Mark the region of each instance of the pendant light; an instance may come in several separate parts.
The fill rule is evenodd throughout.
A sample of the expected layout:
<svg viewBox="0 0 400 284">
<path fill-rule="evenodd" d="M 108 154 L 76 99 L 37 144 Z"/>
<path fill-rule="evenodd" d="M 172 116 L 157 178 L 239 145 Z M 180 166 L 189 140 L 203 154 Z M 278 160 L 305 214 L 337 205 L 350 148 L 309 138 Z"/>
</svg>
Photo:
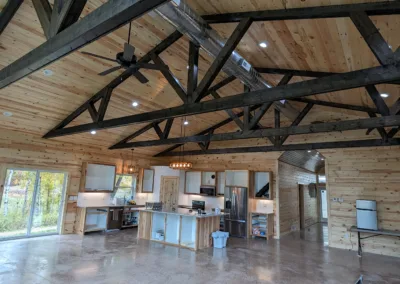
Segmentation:
<svg viewBox="0 0 400 284">
<path fill-rule="evenodd" d="M 136 165 L 134 165 L 133 160 L 133 153 L 134 149 L 131 149 L 131 162 L 129 166 L 128 164 L 128 172 L 131 174 L 137 173 L 138 171 L 138 169 Z"/>
<path fill-rule="evenodd" d="M 172 169 L 179 170 L 188 170 L 192 168 L 192 163 L 188 162 L 185 161 L 184 156 L 184 142 L 181 146 L 181 155 L 179 156 L 179 160 L 171 163 L 169 167 Z M 182 116 L 181 123 L 181 136 L 185 137 L 185 130 L 184 125 L 187 125 L 187 123 L 185 124 Z M 186 123 L 186 118 L 185 121 Z"/>
</svg>

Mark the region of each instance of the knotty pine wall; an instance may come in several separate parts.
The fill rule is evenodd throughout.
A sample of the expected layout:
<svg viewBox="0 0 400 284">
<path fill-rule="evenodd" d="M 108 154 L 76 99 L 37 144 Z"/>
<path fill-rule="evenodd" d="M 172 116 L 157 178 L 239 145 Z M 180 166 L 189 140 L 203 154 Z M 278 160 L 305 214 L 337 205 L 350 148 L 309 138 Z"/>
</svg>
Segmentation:
<svg viewBox="0 0 400 284">
<path fill-rule="evenodd" d="M 0 142 L 0 198 L 2 197 L 3 185 L 5 179 L 6 169 L 11 167 L 32 169 L 55 170 L 63 171 L 68 173 L 68 181 L 66 195 L 66 201 L 70 196 L 74 196 L 78 195 L 81 174 L 82 162 L 86 161 L 111 164 L 116 164 L 118 172 L 122 172 L 124 166 L 126 172 L 126 167 L 130 164 L 131 152 L 120 152 L 106 151 L 95 148 L 86 148 L 69 143 L 63 143 L 52 140 L 46 140 L 33 135 L 9 130 L 1 129 Z M 76 202 L 68 201 L 65 205 L 61 234 L 73 234 L 77 211 Z M 143 167 L 159 164 L 158 160 L 149 158 L 139 158 L 135 157 L 134 161 L 138 166 Z"/>
<path fill-rule="evenodd" d="M 288 164 L 280 161 L 278 163 L 278 176 L 277 178 L 278 182 L 277 186 L 279 189 L 279 225 L 280 237 L 293 231 L 300 230 L 299 195 L 299 183 L 307 186 L 311 183 L 316 183 L 316 174 L 303 169 Z M 315 204 L 305 205 L 308 217 L 308 220 L 305 225 L 314 223 L 319 220 L 317 206 L 317 198 L 313 198 Z M 311 217 L 313 210 L 316 214 L 315 219 Z M 308 190 L 305 190 L 304 196 L 308 196 Z M 310 198 L 307 199 L 311 202 Z"/>
<path fill-rule="evenodd" d="M 328 151 L 323 153 L 327 158 L 326 161 L 327 188 L 328 194 L 330 200 L 328 204 L 329 212 L 328 224 L 329 228 L 329 242 L 330 246 L 340 248 L 357 250 L 357 236 L 354 232 L 350 235 L 347 229 L 356 224 L 356 199 L 369 199 L 377 201 L 378 227 L 383 229 L 392 230 L 400 230 L 400 147 L 381 147 L 375 148 L 345 149 Z M 367 239 L 362 241 L 364 252 L 368 252 L 380 254 L 400 257 L 400 238 L 380 236 Z M 332 197 L 341 197 L 344 199 L 343 203 L 332 202 Z"/>
</svg>

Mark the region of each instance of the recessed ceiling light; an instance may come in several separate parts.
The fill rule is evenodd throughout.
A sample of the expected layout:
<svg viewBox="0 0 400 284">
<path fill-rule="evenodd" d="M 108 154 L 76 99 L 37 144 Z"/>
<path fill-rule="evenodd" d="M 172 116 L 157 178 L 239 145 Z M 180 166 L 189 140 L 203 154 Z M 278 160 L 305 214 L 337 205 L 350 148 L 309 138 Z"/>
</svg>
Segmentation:
<svg viewBox="0 0 400 284">
<path fill-rule="evenodd" d="M 138 102 L 134 101 L 132 104 L 133 107 L 136 107 L 140 104 Z"/>
<path fill-rule="evenodd" d="M 14 114 L 11 112 L 6 111 L 2 113 L 4 114 L 3 115 L 7 117 L 10 117 Z"/>
<path fill-rule="evenodd" d="M 383 98 L 385 98 L 389 97 L 389 94 L 385 93 L 383 93 L 379 95 Z"/>
<path fill-rule="evenodd" d="M 321 158 L 321 160 L 324 160 L 324 158 Z"/>
<path fill-rule="evenodd" d="M 262 42 L 258 44 L 260 45 L 259 46 L 262 48 L 267 48 L 268 44 L 266 42 Z"/>
<path fill-rule="evenodd" d="M 306 151 L 309 153 L 312 151 L 310 150 Z"/>
<path fill-rule="evenodd" d="M 187 68 L 188 69 L 191 67 L 188 65 Z"/>
<path fill-rule="evenodd" d="M 53 75 L 53 71 L 48 69 L 44 69 L 43 72 L 44 75 L 47 76 L 52 76 Z"/>
<path fill-rule="evenodd" d="M 189 121 L 185 120 L 184 123 L 184 125 L 189 125 Z"/>
<path fill-rule="evenodd" d="M 95 135 L 97 132 L 94 130 L 93 129 L 90 133 L 93 135 Z"/>
<path fill-rule="evenodd" d="M 388 45 L 391 50 L 392 48 L 392 46 L 390 45 Z"/>
</svg>

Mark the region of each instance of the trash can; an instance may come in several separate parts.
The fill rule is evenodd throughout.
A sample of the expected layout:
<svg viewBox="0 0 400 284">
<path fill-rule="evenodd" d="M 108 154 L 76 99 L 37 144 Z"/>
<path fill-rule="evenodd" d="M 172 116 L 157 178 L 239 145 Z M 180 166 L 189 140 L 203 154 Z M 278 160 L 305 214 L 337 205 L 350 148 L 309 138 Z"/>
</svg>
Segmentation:
<svg viewBox="0 0 400 284">
<path fill-rule="evenodd" d="M 226 232 L 217 231 L 212 233 L 214 248 L 222 248 L 226 247 L 227 240 L 229 236 L 229 234 L 230 233 Z"/>
</svg>

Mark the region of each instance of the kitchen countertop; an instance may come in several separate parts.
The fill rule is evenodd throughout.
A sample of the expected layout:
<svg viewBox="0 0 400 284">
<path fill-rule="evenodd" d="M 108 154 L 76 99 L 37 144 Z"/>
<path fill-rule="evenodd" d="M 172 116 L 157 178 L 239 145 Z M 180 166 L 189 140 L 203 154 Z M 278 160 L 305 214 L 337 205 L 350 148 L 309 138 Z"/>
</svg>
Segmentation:
<svg viewBox="0 0 400 284">
<path fill-rule="evenodd" d="M 107 205 L 105 206 L 90 206 L 80 207 L 83 208 L 111 208 L 116 207 L 133 208 L 145 208 L 145 205 Z"/>
<path fill-rule="evenodd" d="M 206 214 L 199 215 L 197 212 L 197 210 L 192 210 L 194 211 L 190 213 L 188 209 L 178 208 L 174 211 L 170 210 L 157 210 L 145 209 L 141 209 L 141 211 L 146 212 L 156 213 L 167 214 L 171 214 L 185 216 L 189 216 L 199 218 L 205 218 L 210 217 L 223 216 L 224 214 L 222 213 L 218 214 L 211 212 L 206 212 Z"/>
</svg>

